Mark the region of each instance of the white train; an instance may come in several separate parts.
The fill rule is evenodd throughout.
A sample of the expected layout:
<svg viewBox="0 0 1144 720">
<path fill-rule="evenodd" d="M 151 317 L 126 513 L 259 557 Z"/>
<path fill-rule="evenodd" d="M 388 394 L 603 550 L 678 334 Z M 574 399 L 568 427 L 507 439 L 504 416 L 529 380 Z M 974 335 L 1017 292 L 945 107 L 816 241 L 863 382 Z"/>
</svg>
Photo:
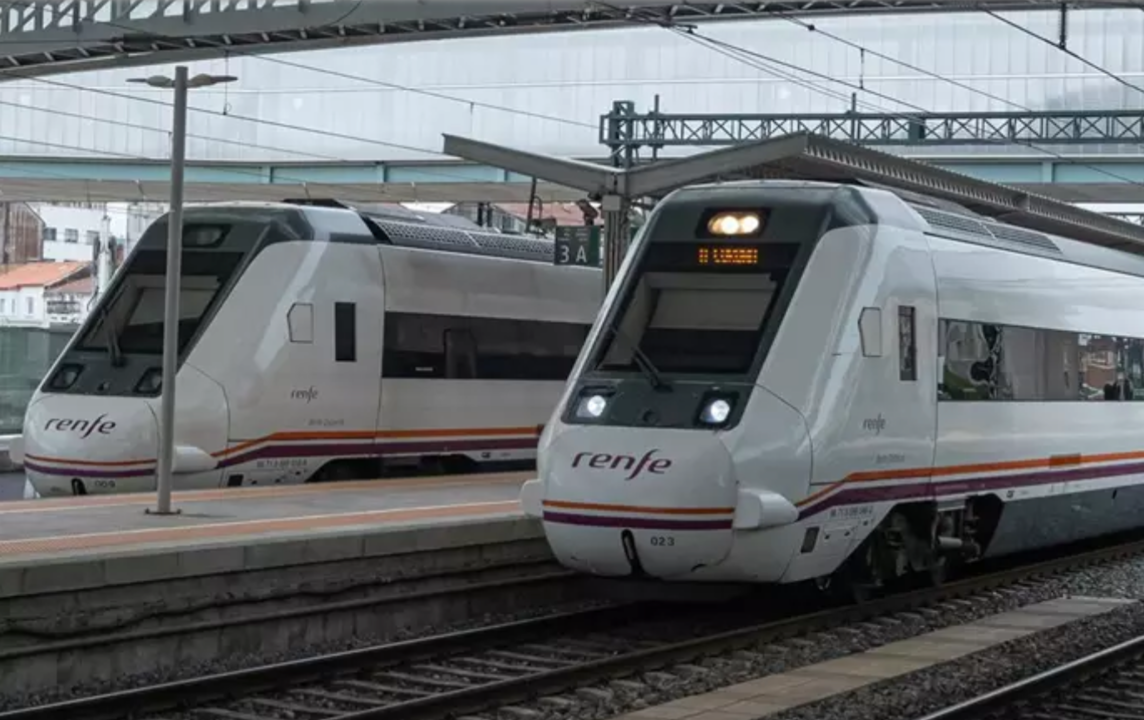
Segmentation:
<svg viewBox="0 0 1144 720">
<path fill-rule="evenodd" d="M 988 220 L 948 202 L 852 185 L 787 181 L 759 181 L 690 187 L 671 194 L 658 206 L 629 253 L 540 443 L 539 476 L 521 489 L 525 512 L 541 518 L 549 543 L 564 566 L 602 576 L 705 582 L 816 583 L 867 590 L 904 576 L 938 579 L 955 562 L 1041 547 L 1144 525 L 1144 402 L 1144 346 L 1144 257 Z"/>
<path fill-rule="evenodd" d="M 534 460 L 539 432 L 560 394 L 601 301 L 600 270 L 554 266 L 552 241 L 395 220 L 364 210 L 305 204 L 228 203 L 187 208 L 185 216 L 177 385 L 175 488 L 259 485 L 378 476 L 384 465 L 435 462 L 457 471 L 473 464 Z M 155 488 L 167 223 L 165 217 L 149 228 L 35 393 L 12 451 L 40 496 L 141 491 Z"/>
</svg>

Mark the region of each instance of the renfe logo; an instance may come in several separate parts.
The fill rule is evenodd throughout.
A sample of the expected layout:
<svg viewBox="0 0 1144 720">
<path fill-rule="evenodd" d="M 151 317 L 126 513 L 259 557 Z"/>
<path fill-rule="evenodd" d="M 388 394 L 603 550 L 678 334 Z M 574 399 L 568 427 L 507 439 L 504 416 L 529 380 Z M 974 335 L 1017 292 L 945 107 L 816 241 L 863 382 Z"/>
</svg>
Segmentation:
<svg viewBox="0 0 1144 720">
<path fill-rule="evenodd" d="M 308 389 L 296 389 L 292 390 L 290 395 L 291 399 L 303 400 L 308 404 L 318 396 L 318 390 L 311 385 Z"/>
<path fill-rule="evenodd" d="M 653 474 L 662 474 L 674 464 L 672 460 L 663 458 L 652 461 L 652 456 L 659 449 L 651 449 L 638 460 L 632 456 L 603 453 L 582 452 L 573 457 L 572 468 L 580 467 L 582 460 L 588 468 L 597 469 L 631 470 L 631 474 L 623 479 L 631 480 L 637 477 L 644 469 Z"/>
<path fill-rule="evenodd" d="M 110 433 L 118 425 L 113 421 L 105 420 L 106 415 L 102 414 L 93 420 L 49 419 L 45 424 L 45 430 L 55 430 L 61 432 L 72 432 L 78 434 L 81 438 L 85 439 L 95 432 L 106 435 Z"/>
</svg>

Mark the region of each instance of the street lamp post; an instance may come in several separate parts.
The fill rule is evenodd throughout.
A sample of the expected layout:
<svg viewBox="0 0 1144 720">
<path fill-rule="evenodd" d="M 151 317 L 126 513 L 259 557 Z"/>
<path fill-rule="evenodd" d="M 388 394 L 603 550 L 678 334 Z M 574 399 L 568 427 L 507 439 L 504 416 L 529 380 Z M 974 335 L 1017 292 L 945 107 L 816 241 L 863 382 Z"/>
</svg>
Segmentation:
<svg viewBox="0 0 1144 720">
<path fill-rule="evenodd" d="M 170 208 L 168 219 L 168 234 L 165 288 L 164 328 L 162 358 L 161 400 L 157 473 L 157 508 L 153 511 L 148 508 L 146 512 L 161 515 L 173 514 L 171 503 L 175 450 L 174 435 L 175 392 L 178 348 L 179 303 L 181 272 L 183 193 L 185 161 L 187 98 L 189 89 L 204 87 L 236 80 L 234 76 L 216 76 L 201 74 L 189 79 L 187 66 L 176 66 L 174 79 L 159 75 L 127 80 L 157 88 L 174 89 L 174 106 L 171 151 Z"/>
</svg>

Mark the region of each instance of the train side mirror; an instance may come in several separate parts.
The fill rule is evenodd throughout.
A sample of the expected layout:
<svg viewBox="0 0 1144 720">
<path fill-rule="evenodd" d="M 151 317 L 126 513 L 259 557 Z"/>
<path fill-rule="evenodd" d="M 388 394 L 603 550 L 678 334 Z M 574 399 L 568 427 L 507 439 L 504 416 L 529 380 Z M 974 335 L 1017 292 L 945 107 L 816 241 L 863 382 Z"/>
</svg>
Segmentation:
<svg viewBox="0 0 1144 720">
<path fill-rule="evenodd" d="M 863 356 L 868 357 L 881 357 L 883 353 L 882 346 L 882 316 L 880 307 L 864 307 L 861 312 L 859 320 L 859 327 Z"/>
</svg>

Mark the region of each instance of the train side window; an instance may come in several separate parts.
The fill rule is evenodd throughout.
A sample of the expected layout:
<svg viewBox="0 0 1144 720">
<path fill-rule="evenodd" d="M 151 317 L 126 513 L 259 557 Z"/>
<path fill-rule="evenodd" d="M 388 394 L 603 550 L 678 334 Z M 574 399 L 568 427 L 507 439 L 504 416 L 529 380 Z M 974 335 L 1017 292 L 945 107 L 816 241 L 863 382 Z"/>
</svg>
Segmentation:
<svg viewBox="0 0 1144 720">
<path fill-rule="evenodd" d="M 1079 346 L 1081 377 L 1080 397 L 1084 400 L 1103 401 L 1121 401 L 1134 399 L 1138 389 L 1132 381 L 1133 345 L 1140 343 L 1132 339 L 1090 334 L 1079 334 Z"/>
<path fill-rule="evenodd" d="M 1125 338 L 1125 345 L 1122 357 L 1122 366 L 1128 391 L 1126 399 L 1137 401 L 1144 400 L 1144 340 L 1133 338 Z"/>
<path fill-rule="evenodd" d="M 915 308 L 911 306 L 898 306 L 899 362 L 899 376 L 901 381 L 913 382 L 917 380 L 917 361 L 915 321 Z"/>
<path fill-rule="evenodd" d="M 473 379 L 477 377 L 477 346 L 472 334 L 468 329 L 461 329 L 451 328 L 444 331 L 444 339 L 446 362 L 446 378 L 453 379 Z"/>
<path fill-rule="evenodd" d="M 944 320 L 940 322 L 939 348 L 944 348 L 944 365 L 939 383 L 939 398 L 951 400 L 989 400 L 995 398 L 996 377 L 1000 370 L 997 363 L 1000 358 L 1000 327 L 953 320 Z"/>
<path fill-rule="evenodd" d="M 1080 382 L 1078 342 L 1078 334 L 1074 332 L 1053 330 L 1038 330 L 1039 342 L 1035 350 L 1035 359 L 1038 364 L 1039 373 L 1040 391 L 1036 399 L 1051 401 L 1066 401 L 1075 400 L 1080 397 Z"/>
<path fill-rule="evenodd" d="M 304 343 L 308 344 L 313 342 L 313 305 L 308 303 L 294 303 L 289 310 L 287 316 L 290 341 L 294 343 Z"/>
<path fill-rule="evenodd" d="M 339 362 L 356 362 L 356 307 L 355 303 L 336 302 L 334 308 L 334 326 L 335 360 Z"/>
</svg>

